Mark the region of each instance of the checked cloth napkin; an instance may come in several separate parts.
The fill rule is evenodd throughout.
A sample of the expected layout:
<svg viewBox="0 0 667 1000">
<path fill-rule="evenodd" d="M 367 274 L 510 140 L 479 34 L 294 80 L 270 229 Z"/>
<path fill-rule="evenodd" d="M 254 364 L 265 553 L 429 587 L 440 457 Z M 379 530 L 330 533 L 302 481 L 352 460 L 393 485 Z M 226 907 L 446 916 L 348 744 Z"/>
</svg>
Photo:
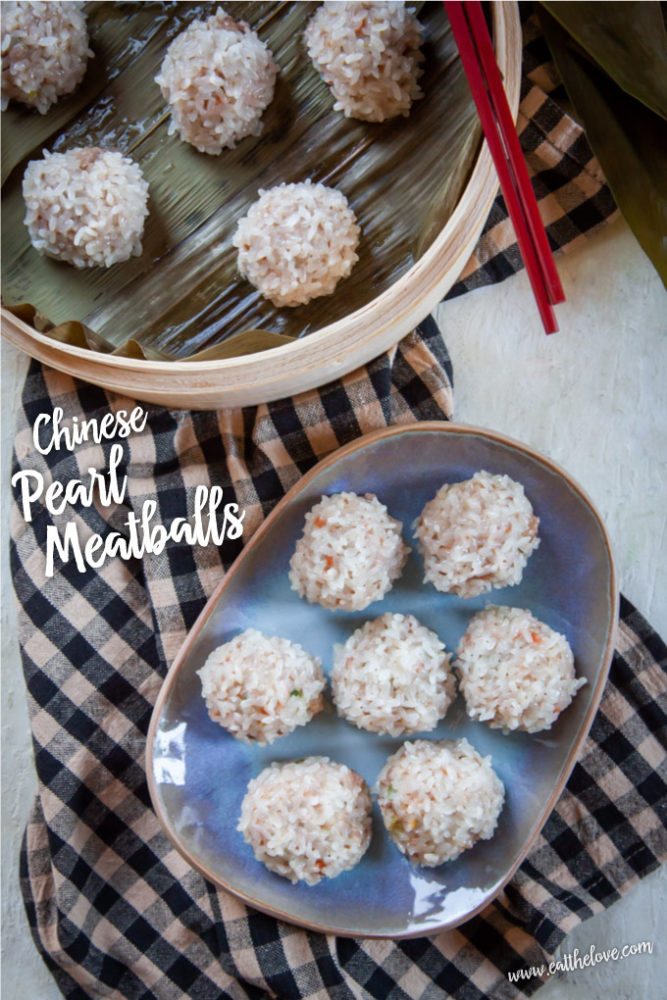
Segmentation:
<svg viewBox="0 0 667 1000">
<path fill-rule="evenodd" d="M 39 787 L 25 835 L 21 859 L 22 886 L 33 938 L 64 996 L 74 1000 L 218 1000 L 259 1000 L 269 997 L 310 1000 L 428 1000 L 448 996 L 464 1000 L 529 996 L 540 986 L 540 978 L 510 984 L 507 972 L 547 962 L 569 929 L 612 903 L 643 876 L 657 868 L 665 856 L 665 646 L 638 612 L 623 599 L 615 653 L 600 709 L 566 789 L 524 863 L 494 903 L 455 931 L 408 941 L 343 939 L 311 933 L 250 910 L 190 869 L 163 834 L 150 805 L 144 768 L 145 740 L 154 701 L 176 651 L 241 543 L 226 542 L 222 548 L 172 544 L 160 555 L 106 562 L 100 570 L 80 573 L 69 562 L 45 577 L 46 528 L 76 519 L 79 536 L 121 529 L 130 511 L 140 512 L 144 499 L 156 497 L 162 523 L 191 514 L 195 486 L 219 484 L 246 511 L 244 541 L 290 486 L 320 458 L 361 434 L 391 424 L 452 417 L 452 368 L 435 322 L 427 320 L 395 348 L 346 378 L 293 399 L 218 413 L 170 411 L 151 405 L 146 429 L 124 441 L 120 476 L 129 476 L 123 507 L 72 507 L 59 519 L 37 504 L 27 524 L 14 497 L 11 556 Z M 581 131 L 548 94 L 555 82 L 533 23 L 526 23 L 524 90 L 520 121 L 521 137 L 553 246 L 568 250 L 611 215 L 615 206 Z M 25 384 L 15 443 L 15 470 L 31 468 L 62 482 L 108 468 L 110 443 L 37 454 L 32 443 L 32 427 L 38 415 L 62 406 L 66 420 L 99 417 L 133 403 L 33 363 Z M 451 295 L 502 278 L 521 266 L 502 199 L 497 200 L 475 254 Z"/>
</svg>

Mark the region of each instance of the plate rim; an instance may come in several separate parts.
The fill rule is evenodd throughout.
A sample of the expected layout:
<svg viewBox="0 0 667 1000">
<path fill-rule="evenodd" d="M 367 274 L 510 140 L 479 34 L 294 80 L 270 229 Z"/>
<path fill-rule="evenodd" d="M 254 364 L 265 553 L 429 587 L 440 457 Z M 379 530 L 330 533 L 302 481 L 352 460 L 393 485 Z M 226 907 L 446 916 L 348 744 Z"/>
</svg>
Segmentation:
<svg viewBox="0 0 667 1000">
<path fill-rule="evenodd" d="M 617 573 L 610 539 L 602 517 L 587 492 L 559 463 L 528 445 L 495 430 L 447 421 L 423 421 L 375 430 L 354 439 L 323 458 L 292 485 L 253 534 L 215 588 L 186 636 L 165 676 L 154 705 L 147 735 L 145 754 L 147 783 L 152 806 L 162 829 L 174 847 L 189 865 L 209 881 L 256 910 L 307 930 L 348 938 L 390 939 L 395 940 L 429 936 L 453 929 L 477 915 L 497 898 L 527 856 L 562 792 L 573 769 L 599 706 L 611 664 L 619 618 L 619 590 Z M 600 669 L 588 708 L 577 736 L 563 765 L 560 774 L 519 855 L 504 877 L 494 887 L 489 895 L 462 918 L 454 918 L 425 928 L 387 933 L 375 931 L 344 930 L 299 919 L 292 914 L 258 901 L 248 894 L 229 885 L 194 857 L 172 828 L 163 806 L 154 773 L 154 752 L 156 732 L 164 704 L 172 690 L 177 674 L 191 647 L 241 561 L 252 548 L 259 544 L 283 510 L 321 472 L 341 459 L 377 441 L 405 434 L 422 432 L 477 436 L 513 448 L 560 476 L 588 507 L 600 531 L 609 561 L 609 598 L 612 611 Z"/>
<path fill-rule="evenodd" d="M 143 401 L 182 408 L 193 407 L 215 409 L 221 406 L 255 405 L 314 388 L 353 370 L 388 349 L 422 320 L 450 289 L 467 263 L 485 223 L 498 190 L 498 180 L 486 140 L 482 139 L 472 172 L 447 223 L 421 258 L 384 292 L 349 315 L 291 343 L 249 355 L 215 361 L 150 361 L 105 354 L 55 341 L 14 316 L 3 306 L 0 310 L 0 331 L 7 340 L 33 357 L 65 373 Z M 494 0 L 492 7 L 497 55 L 513 116 L 517 116 L 520 99 L 522 56 L 521 28 L 517 0 Z"/>
</svg>

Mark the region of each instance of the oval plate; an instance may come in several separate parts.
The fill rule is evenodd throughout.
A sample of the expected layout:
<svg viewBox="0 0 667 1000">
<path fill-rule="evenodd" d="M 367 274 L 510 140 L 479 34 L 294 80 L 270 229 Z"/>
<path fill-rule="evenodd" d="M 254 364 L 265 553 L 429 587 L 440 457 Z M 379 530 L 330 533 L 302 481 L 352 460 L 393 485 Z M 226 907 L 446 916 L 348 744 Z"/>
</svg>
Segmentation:
<svg viewBox="0 0 667 1000">
<path fill-rule="evenodd" d="M 522 861 L 563 789 L 596 711 L 612 656 L 618 604 L 616 578 L 608 539 L 599 515 L 581 488 L 554 463 L 523 445 L 486 430 L 433 422 L 388 429 L 361 438 L 319 463 L 290 490 L 252 538 L 209 600 L 169 671 L 155 707 L 148 736 L 147 767 L 150 792 L 157 815 L 172 842 L 194 868 L 253 907 L 311 929 L 354 937 L 407 937 L 449 929 L 472 917 L 497 895 Z M 235 740 L 208 718 L 196 673 L 212 649 L 250 626 L 300 642 L 330 670 L 333 646 L 366 620 L 387 611 L 411 613 L 439 634 L 449 650 L 455 649 L 471 615 L 489 603 L 525 607 L 567 637 L 574 651 L 577 673 L 589 680 L 551 730 L 532 735 L 517 732 L 507 735 L 467 719 L 460 697 L 429 739 L 466 737 L 482 754 L 490 754 L 508 795 L 494 837 L 437 869 L 415 868 L 388 840 L 375 805 L 371 848 L 355 869 L 312 887 L 291 883 L 263 868 L 235 828 L 248 781 L 272 761 L 324 754 L 357 770 L 372 787 L 386 758 L 403 740 L 360 731 L 338 718 L 330 706 L 306 726 L 266 747 L 247 746 Z M 373 492 L 403 524 L 405 540 L 414 545 L 410 525 L 443 482 L 466 479 L 480 469 L 505 474 L 522 483 L 540 521 L 540 546 L 530 559 L 521 584 L 467 600 L 439 593 L 422 582 L 421 557 L 413 550 L 402 576 L 386 598 L 360 613 L 331 612 L 301 600 L 288 584 L 287 567 L 307 511 L 323 495 L 342 491 Z"/>
</svg>

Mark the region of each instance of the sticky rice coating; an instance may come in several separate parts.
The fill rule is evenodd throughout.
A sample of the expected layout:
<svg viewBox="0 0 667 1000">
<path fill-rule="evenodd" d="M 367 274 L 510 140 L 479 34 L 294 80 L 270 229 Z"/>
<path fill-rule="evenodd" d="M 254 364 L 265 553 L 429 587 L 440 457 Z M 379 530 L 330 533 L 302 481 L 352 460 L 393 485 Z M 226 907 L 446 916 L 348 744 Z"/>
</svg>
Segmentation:
<svg viewBox="0 0 667 1000">
<path fill-rule="evenodd" d="M 398 751 L 389 757 L 377 780 L 375 790 L 385 826 L 391 838 L 401 852 L 414 864 L 431 867 L 453 860 L 480 840 L 491 839 L 504 801 L 504 786 L 492 768 L 490 757 L 483 757 L 464 739 L 432 742 L 421 740 L 404 743 Z"/>
<path fill-rule="evenodd" d="M 262 113 L 272 101 L 278 67 L 269 49 L 245 22 L 236 22 L 219 7 L 217 12 L 205 21 L 195 21 L 173 40 L 168 48 L 156 81 L 171 109 L 170 134 L 177 132 L 181 138 L 203 153 L 219 154 L 223 148 L 232 148 L 244 137 L 262 133 Z"/>
<path fill-rule="evenodd" d="M 450 657 L 436 633 L 424 626 L 412 615 L 385 613 L 354 632 L 344 644 L 335 647 L 332 680 L 333 699 L 339 714 L 361 729 L 394 736 L 429 731 L 444 717 L 455 695 L 455 680 L 450 668 Z"/>
<path fill-rule="evenodd" d="M 294 882 L 303 881 L 313 886 L 323 878 L 334 878 L 344 871 L 354 868 L 369 846 L 371 835 L 371 797 L 367 785 L 358 774 L 343 764 L 333 762 L 326 757 L 313 756 L 300 761 L 272 764 L 251 781 L 243 801 L 238 829 L 252 848 L 256 859 L 272 871 Z"/>
<path fill-rule="evenodd" d="M 469 599 L 495 588 L 519 584 L 529 556 L 539 545 L 537 533 L 539 523 L 521 485 L 505 475 L 493 475 L 481 470 L 468 480 L 443 485 L 425 506 L 415 524 L 415 533 L 424 562 L 424 581 L 432 583 L 439 591 Z"/>
<path fill-rule="evenodd" d="M 250 628 L 214 650 L 198 672 L 202 685 L 202 691 L 210 717 L 238 740 L 247 743 L 267 744 L 307 723 L 322 709 L 325 680 L 319 659 L 309 654 L 299 645 L 284 638 L 266 636 L 254 629 Z"/>
<path fill-rule="evenodd" d="M 147 215 L 148 186 L 138 165 L 120 152 L 95 147 L 73 149 L 64 153 L 44 152 L 43 159 L 30 162 L 24 174 L 22 191 L 26 207 L 25 221 L 33 247 L 40 253 L 80 268 L 112 265 L 140 254 L 144 222 Z"/>
<path fill-rule="evenodd" d="M 304 40 L 313 64 L 331 90 L 335 99 L 334 110 L 343 112 L 347 117 L 373 122 L 380 122 L 399 115 L 408 116 L 412 101 L 424 96 L 418 84 L 423 56 L 420 50 L 422 27 L 412 12 L 402 2 L 379 2 L 325 2 L 311 19 L 304 34 Z"/>
<path fill-rule="evenodd" d="M 402 524 L 389 515 L 386 507 L 372 493 L 362 496 L 347 492 L 324 497 L 306 514 L 304 530 L 290 562 L 289 578 L 292 588 L 310 603 L 319 603 L 323 608 L 358 612 L 385 596 L 401 573 L 409 552 L 401 537 Z"/>
<path fill-rule="evenodd" d="M 61 96 L 71 93 L 77 88 L 86 72 L 87 58 L 94 56 L 88 45 L 88 34 L 84 14 L 80 11 L 80 3 L 51 0 L 51 2 L 3 2 L 2 7 L 1 29 L 2 85 L 1 105 L 3 112 L 11 99 L 35 109 L 44 115 Z"/>
<path fill-rule="evenodd" d="M 300 183 L 284 183 L 266 190 L 260 189 L 258 199 L 239 222 L 233 240 L 233 245 L 238 248 L 238 268 L 242 276 L 252 283 L 264 297 L 278 307 L 291 307 L 305 304 L 314 298 L 331 294 L 341 278 L 347 277 L 358 259 L 356 251 L 359 240 L 360 229 L 344 195 L 338 190 L 308 180 Z"/>
<path fill-rule="evenodd" d="M 575 676 L 574 657 L 566 638 L 536 618 L 528 610 L 490 605 L 473 617 L 457 648 L 455 666 L 469 717 L 505 731 L 520 730 L 532 733 L 550 728 L 586 680 Z"/>
</svg>

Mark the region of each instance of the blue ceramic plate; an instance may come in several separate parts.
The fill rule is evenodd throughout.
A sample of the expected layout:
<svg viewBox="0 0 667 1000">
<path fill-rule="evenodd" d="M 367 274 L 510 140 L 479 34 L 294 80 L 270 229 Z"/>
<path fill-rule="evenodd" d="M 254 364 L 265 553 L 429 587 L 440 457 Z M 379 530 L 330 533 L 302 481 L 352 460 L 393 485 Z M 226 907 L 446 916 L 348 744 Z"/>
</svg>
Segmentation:
<svg viewBox="0 0 667 1000">
<path fill-rule="evenodd" d="M 147 767 L 155 811 L 175 846 L 201 874 L 257 908 L 309 928 L 345 935 L 398 937 L 434 933 L 465 921 L 491 901 L 520 864 L 563 788 L 596 710 L 611 659 L 618 604 L 614 567 L 606 533 L 597 512 L 581 489 L 548 459 L 495 433 L 442 423 L 423 423 L 367 435 L 320 463 L 292 489 L 255 534 L 207 604 L 169 672 L 155 708 L 148 739 Z M 331 668 L 332 648 L 366 620 L 386 611 L 412 613 L 454 650 L 472 615 L 488 603 L 525 607 L 568 638 L 575 655 L 577 673 L 589 680 L 551 730 L 532 735 L 521 733 L 507 735 L 467 719 L 460 697 L 428 739 L 465 737 L 483 754 L 489 754 L 508 794 L 494 838 L 478 844 L 456 860 L 434 869 L 414 868 L 388 839 L 375 805 L 372 845 L 356 869 L 312 887 L 291 883 L 263 868 L 235 828 L 248 781 L 272 761 L 324 754 L 357 770 L 372 787 L 385 760 L 403 741 L 360 731 L 338 718 L 330 707 L 306 726 L 264 748 L 239 743 L 208 718 L 196 673 L 212 649 L 250 626 L 297 641 Z M 302 601 L 288 585 L 288 564 L 308 510 L 323 495 L 344 491 L 373 492 L 404 525 L 404 538 L 414 546 L 411 526 L 424 504 L 444 482 L 466 479 L 480 469 L 505 474 L 522 483 L 540 521 L 540 546 L 530 558 L 521 585 L 467 600 L 441 594 L 422 582 L 421 559 L 414 549 L 402 576 L 387 597 L 361 613 L 332 612 Z"/>
</svg>

